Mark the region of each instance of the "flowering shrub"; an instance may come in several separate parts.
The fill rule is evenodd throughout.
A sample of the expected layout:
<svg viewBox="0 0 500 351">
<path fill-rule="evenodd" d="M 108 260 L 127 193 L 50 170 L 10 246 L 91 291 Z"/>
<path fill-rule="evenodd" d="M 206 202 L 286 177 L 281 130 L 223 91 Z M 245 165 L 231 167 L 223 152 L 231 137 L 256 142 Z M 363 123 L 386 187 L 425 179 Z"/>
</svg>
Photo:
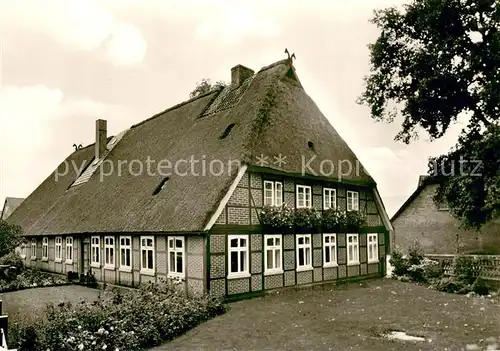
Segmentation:
<svg viewBox="0 0 500 351">
<path fill-rule="evenodd" d="M 261 224 L 267 229 L 274 229 L 281 230 L 286 232 L 292 230 L 294 224 L 293 217 L 293 211 L 284 205 L 280 207 L 267 206 L 263 208 L 259 214 L 259 219 Z"/>
<path fill-rule="evenodd" d="M 300 208 L 294 210 L 293 217 L 294 224 L 297 232 L 309 232 L 314 229 L 318 230 L 321 223 L 321 213 L 314 209 L 304 208 Z"/>
<path fill-rule="evenodd" d="M 16 347 L 20 350 L 100 350 L 127 351 L 142 350 L 172 339 L 201 323 L 226 311 L 226 307 L 221 301 L 210 296 L 188 296 L 176 289 L 164 286 L 150 285 L 144 288 L 135 290 L 114 289 L 100 294 L 98 300 L 92 303 L 85 302 L 75 305 L 63 302 L 57 306 L 49 306 L 45 315 L 33 325 L 21 327 L 12 326 L 9 330 L 9 346 Z"/>
<path fill-rule="evenodd" d="M 344 221 L 345 222 L 341 223 L 345 229 L 350 230 L 354 230 L 354 231 L 358 229 L 365 224 L 365 220 L 364 216 L 362 216 L 360 212 L 356 211 L 348 211 L 344 217 Z"/>
<path fill-rule="evenodd" d="M 323 211 L 321 218 L 321 222 L 322 228 L 324 232 L 338 232 L 341 225 L 341 224 L 345 222 L 345 215 L 341 212 L 337 210 L 333 209 L 328 209 Z"/>
<path fill-rule="evenodd" d="M 408 255 L 404 256 L 399 252 L 396 251 L 392 253 L 390 263 L 394 266 L 393 277 L 403 281 L 409 281 L 429 284 L 430 288 L 440 291 L 451 293 L 463 294 L 467 294 L 471 292 L 481 295 L 487 295 L 489 292 L 489 286 L 483 279 L 479 277 L 480 272 L 478 263 L 483 259 L 472 258 L 460 256 L 455 257 L 452 266 L 452 273 L 448 276 L 445 275 L 445 266 L 446 262 L 439 262 L 425 258 L 422 250 L 416 241 L 409 249 Z"/>
<path fill-rule="evenodd" d="M 0 280 L 0 292 L 6 292 L 38 287 L 46 287 L 50 286 L 65 285 L 69 283 L 65 279 L 46 273 L 40 271 L 35 269 L 25 269 L 19 274 L 14 277 L 7 280 L 5 279 Z"/>
<path fill-rule="evenodd" d="M 292 210 L 285 206 L 279 207 L 272 207 L 268 206 L 263 208 L 259 214 L 260 222 L 265 231 L 282 232 L 290 232 L 293 228 L 297 232 L 321 232 L 339 232 L 358 231 L 365 223 L 365 218 L 357 211 L 342 212 L 337 210 L 331 209 L 323 211 L 319 211 L 313 208 L 303 208 Z"/>
</svg>

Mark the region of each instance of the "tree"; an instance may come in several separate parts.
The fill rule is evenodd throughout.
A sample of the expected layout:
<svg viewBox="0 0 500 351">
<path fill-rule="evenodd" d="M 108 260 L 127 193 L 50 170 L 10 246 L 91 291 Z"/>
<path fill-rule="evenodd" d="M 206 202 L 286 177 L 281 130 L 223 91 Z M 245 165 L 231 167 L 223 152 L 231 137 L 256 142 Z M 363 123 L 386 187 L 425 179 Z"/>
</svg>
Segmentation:
<svg viewBox="0 0 500 351">
<path fill-rule="evenodd" d="M 456 146 L 449 154 L 433 159 L 430 165 L 430 174 L 440 182 L 435 198 L 436 201 L 447 201 L 452 214 L 461 220 L 464 226 L 478 228 L 489 220 L 500 217 L 498 208 L 500 201 L 499 131 L 498 122 L 500 118 L 500 0 L 413 0 L 401 10 L 394 7 L 375 11 L 372 22 L 380 29 L 380 34 L 375 43 L 370 45 L 371 72 L 365 79 L 366 88 L 358 102 L 370 106 L 372 118 L 380 121 L 393 122 L 396 116 L 403 116 L 402 128 L 394 139 L 408 144 L 418 137 L 418 128 L 428 133 L 432 140 L 442 137 L 453 123 L 462 116 L 468 118 L 467 127 L 463 130 Z M 480 168 L 475 170 L 477 164 L 471 161 L 482 161 Z M 462 172 L 457 170 L 462 164 Z"/>
<path fill-rule="evenodd" d="M 21 227 L 16 225 L 10 224 L 3 220 L 0 220 L 0 257 L 1 257 L 11 252 L 21 243 L 22 239 L 21 234 L 22 236 L 22 231 Z"/>
<path fill-rule="evenodd" d="M 470 115 L 468 131 L 478 131 L 500 118 L 500 2 L 496 0 L 413 0 L 403 11 L 393 8 L 377 10 L 372 21 L 381 30 L 381 34 L 374 44 L 370 45 L 371 63 L 371 74 L 365 78 L 366 88 L 360 99 L 360 103 L 370 105 L 372 117 L 378 120 L 392 121 L 398 112 L 404 119 L 401 130 L 395 139 L 408 143 L 418 136 L 415 130 L 417 126 L 422 127 L 433 139 L 441 137 L 452 123 L 463 113 Z"/>
<path fill-rule="evenodd" d="M 456 148 L 445 155 L 432 159 L 429 165 L 429 173 L 439 185 L 434 198 L 436 203 L 447 203 L 452 214 L 461 221 L 464 227 L 478 229 L 489 221 L 500 217 L 500 126 L 492 125 L 479 137 L 460 138 Z"/>
<path fill-rule="evenodd" d="M 218 81 L 214 84 L 212 86 L 210 79 L 203 78 L 200 82 L 198 82 L 196 87 L 189 95 L 190 99 L 209 92 L 218 89 L 226 87 L 227 85 L 228 84 L 223 81 Z"/>
</svg>

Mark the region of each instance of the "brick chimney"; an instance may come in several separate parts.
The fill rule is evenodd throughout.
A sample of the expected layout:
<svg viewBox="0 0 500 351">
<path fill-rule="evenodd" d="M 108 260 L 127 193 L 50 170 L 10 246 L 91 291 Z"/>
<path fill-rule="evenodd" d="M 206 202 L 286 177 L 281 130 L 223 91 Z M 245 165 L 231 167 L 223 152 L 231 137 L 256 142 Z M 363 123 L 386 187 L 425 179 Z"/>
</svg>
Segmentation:
<svg viewBox="0 0 500 351">
<path fill-rule="evenodd" d="M 231 69 L 231 85 L 234 89 L 235 88 L 239 86 L 248 78 L 254 75 L 254 71 L 248 68 L 241 65 L 237 65 Z"/>
<path fill-rule="evenodd" d="M 105 120 L 100 119 L 96 120 L 96 131 L 95 154 L 95 158 L 97 159 L 101 158 L 104 154 L 106 150 L 107 144 L 107 121 Z"/>
</svg>

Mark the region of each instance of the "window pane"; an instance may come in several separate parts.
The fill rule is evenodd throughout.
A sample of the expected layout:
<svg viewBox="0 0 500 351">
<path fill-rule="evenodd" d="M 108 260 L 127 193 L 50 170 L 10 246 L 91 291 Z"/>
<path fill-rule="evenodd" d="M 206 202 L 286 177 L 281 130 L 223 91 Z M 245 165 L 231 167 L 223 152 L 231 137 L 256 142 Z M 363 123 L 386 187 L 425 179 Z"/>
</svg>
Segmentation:
<svg viewBox="0 0 500 351">
<path fill-rule="evenodd" d="M 142 266 L 143 268 L 147 268 L 147 254 L 146 250 L 142 250 Z"/>
<path fill-rule="evenodd" d="M 147 239 L 147 246 L 153 246 L 153 240 L 151 239 Z"/>
<path fill-rule="evenodd" d="M 239 247 L 238 246 L 238 239 L 231 239 L 230 243 L 230 247 L 235 248 Z"/>
<path fill-rule="evenodd" d="M 246 239 L 242 239 L 244 238 L 240 239 L 240 247 L 246 247 Z"/>
<path fill-rule="evenodd" d="M 177 273 L 183 273 L 182 264 L 183 260 L 182 255 L 183 254 L 178 252 L 177 255 Z"/>
<path fill-rule="evenodd" d="M 112 247 L 110 250 L 110 264 L 114 264 L 114 250 Z"/>
<path fill-rule="evenodd" d="M 330 241 L 330 237 L 329 236 L 325 236 L 325 243 L 329 243 Z"/>
<path fill-rule="evenodd" d="M 269 246 L 273 246 L 273 238 L 268 238 L 267 241 L 267 245 Z"/>
<path fill-rule="evenodd" d="M 175 254 L 174 252 L 170 252 L 169 255 L 169 267 L 172 272 L 175 272 Z"/>
<path fill-rule="evenodd" d="M 310 248 L 306 248 L 306 265 L 310 265 L 311 263 L 311 253 Z"/>
<path fill-rule="evenodd" d="M 153 251 L 151 250 L 146 251 L 148 252 L 148 269 L 153 269 Z"/>
<path fill-rule="evenodd" d="M 280 246 L 280 238 L 275 238 L 275 244 L 276 246 Z"/>
<path fill-rule="evenodd" d="M 282 251 L 278 250 L 273 251 L 275 252 L 275 268 L 281 268 L 281 252 Z"/>
<path fill-rule="evenodd" d="M 325 253 L 325 261 L 326 263 L 330 263 L 331 262 L 331 258 L 330 253 L 331 253 L 329 248 L 326 248 Z"/>
<path fill-rule="evenodd" d="M 353 259 L 353 246 L 351 246 L 353 245 L 349 246 L 348 251 L 348 260 L 352 261 Z"/>
<path fill-rule="evenodd" d="M 304 243 L 304 238 L 303 237 L 299 237 L 298 239 L 298 243 L 299 245 L 303 245 Z"/>
<path fill-rule="evenodd" d="M 120 252 L 120 265 L 122 266 L 126 265 L 125 249 L 121 249 Z"/>
<path fill-rule="evenodd" d="M 305 237 L 305 244 L 310 244 L 310 237 Z"/>
<path fill-rule="evenodd" d="M 335 253 L 336 249 L 335 251 L 336 248 L 332 246 L 329 251 L 331 255 L 331 262 L 335 262 L 336 260 L 336 251 Z"/>
<path fill-rule="evenodd" d="M 246 253 L 245 251 L 241 251 L 240 254 L 240 271 L 242 272 L 246 271 Z"/>
<path fill-rule="evenodd" d="M 269 269 L 275 268 L 273 266 L 273 251 L 271 250 L 267 250 L 267 264 L 266 268 Z"/>
<path fill-rule="evenodd" d="M 181 248 L 183 247 L 182 242 L 182 240 L 180 239 L 176 239 L 176 248 Z"/>
<path fill-rule="evenodd" d="M 299 248 L 299 252 L 298 257 L 299 255 L 299 261 L 298 265 L 300 266 L 304 266 L 305 265 L 304 250 L 303 248 Z"/>
<path fill-rule="evenodd" d="M 231 260 L 230 271 L 233 273 L 238 272 L 238 252 L 231 252 Z"/>
</svg>

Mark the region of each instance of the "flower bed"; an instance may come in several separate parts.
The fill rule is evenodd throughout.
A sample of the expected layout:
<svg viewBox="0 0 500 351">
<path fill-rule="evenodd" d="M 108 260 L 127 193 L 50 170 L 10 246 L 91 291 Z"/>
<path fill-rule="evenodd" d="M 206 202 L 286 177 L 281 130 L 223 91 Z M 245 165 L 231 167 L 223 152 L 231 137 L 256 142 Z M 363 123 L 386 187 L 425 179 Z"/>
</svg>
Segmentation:
<svg viewBox="0 0 500 351">
<path fill-rule="evenodd" d="M 42 272 L 38 270 L 29 269 L 25 269 L 8 279 L 0 279 L 0 293 L 39 287 L 57 286 L 69 284 L 66 279 L 62 278 L 46 273 Z"/>
<path fill-rule="evenodd" d="M 264 207 L 259 214 L 259 219 L 265 233 L 290 233 L 294 232 L 299 233 L 336 232 L 357 232 L 361 227 L 365 225 L 365 219 L 363 215 L 357 211 L 344 212 L 332 209 L 322 211 L 308 208 L 292 209 L 283 206 L 281 207 Z"/>
<path fill-rule="evenodd" d="M 79 304 L 62 303 L 56 306 L 49 306 L 45 314 L 38 317 L 36 321 L 24 326 L 12 326 L 9 331 L 9 346 L 23 350 L 111 350 L 115 351 L 126 350 L 143 350 L 170 340 L 203 322 L 225 312 L 227 307 L 219 300 L 208 296 L 188 296 L 174 288 L 151 285 L 141 289 L 115 289 L 103 292 L 95 303 L 83 302 Z"/>
<path fill-rule="evenodd" d="M 473 257 L 460 256 L 456 256 L 452 262 L 441 262 L 424 257 L 423 252 L 416 242 L 409 250 L 408 255 L 404 256 L 398 251 L 393 252 L 390 262 L 394 267 L 393 273 L 393 277 L 399 280 L 428 284 L 430 288 L 449 293 L 488 295 L 491 289 L 487 282 L 480 275 L 480 270 L 477 269 L 478 264 L 484 260 L 484 258 L 477 259 Z"/>
</svg>

